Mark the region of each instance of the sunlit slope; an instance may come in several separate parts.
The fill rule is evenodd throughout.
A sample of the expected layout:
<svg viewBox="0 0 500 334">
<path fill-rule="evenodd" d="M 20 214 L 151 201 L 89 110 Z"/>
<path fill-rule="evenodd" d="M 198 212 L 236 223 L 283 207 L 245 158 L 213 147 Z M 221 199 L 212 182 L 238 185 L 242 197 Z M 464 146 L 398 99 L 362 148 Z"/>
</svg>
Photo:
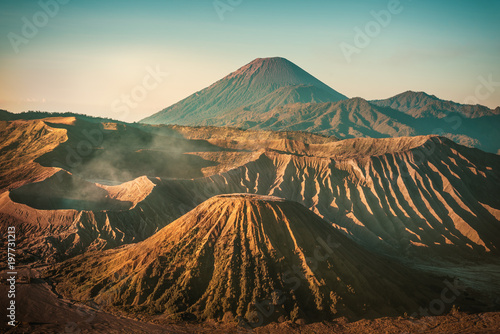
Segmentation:
<svg viewBox="0 0 500 334">
<path fill-rule="evenodd" d="M 269 305 L 268 300 L 277 302 L 270 313 L 260 324 L 283 319 L 324 320 L 342 316 L 352 318 L 402 314 L 418 308 L 419 304 L 438 295 L 433 293 L 438 281 L 376 256 L 358 246 L 326 222 L 299 204 L 274 197 L 238 194 L 217 196 L 208 200 L 143 242 L 124 248 L 80 256 L 59 265 L 50 275 L 59 282 L 58 291 L 77 300 L 93 299 L 97 303 L 135 312 L 164 313 L 166 317 L 203 320 L 210 319 L 233 321 L 239 317 L 251 322 L 258 322 L 256 303 Z"/>
</svg>

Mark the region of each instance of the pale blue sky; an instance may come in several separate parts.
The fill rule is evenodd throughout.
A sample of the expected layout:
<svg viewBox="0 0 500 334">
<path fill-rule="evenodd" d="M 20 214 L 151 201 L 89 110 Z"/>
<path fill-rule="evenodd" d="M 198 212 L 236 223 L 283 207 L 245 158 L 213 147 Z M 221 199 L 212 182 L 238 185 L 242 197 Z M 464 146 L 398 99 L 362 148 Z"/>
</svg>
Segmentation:
<svg viewBox="0 0 500 334">
<path fill-rule="evenodd" d="M 391 15 L 390 22 L 371 38 L 368 46 L 362 47 L 347 61 L 340 47 L 342 42 L 354 46 L 355 28 L 363 30 L 375 20 L 371 13 L 386 10 L 392 1 L 304 1 L 222 0 L 218 3 L 233 3 L 231 11 L 224 12 L 221 20 L 211 0 L 114 1 L 72 0 L 61 6 L 45 23 L 39 1 L 14 1 L 0 0 L 0 108 L 17 112 L 28 110 L 69 111 L 120 118 L 128 121 L 141 119 L 205 87 L 257 57 L 282 56 L 297 64 L 333 88 L 350 97 L 359 96 L 369 99 L 385 98 L 407 90 L 425 91 L 441 98 L 464 102 L 472 95 L 482 104 L 492 107 L 500 106 L 500 1 L 453 1 L 401 0 L 397 7 L 401 12 Z M 130 94 L 148 76 L 148 68 L 159 68 L 168 74 L 124 115 L 113 112 L 112 104 L 124 94 Z M 32 23 L 34 18 L 41 19 L 37 33 L 17 45 L 17 53 L 10 40 L 15 36 L 23 38 L 23 17 Z M 477 87 L 481 84 L 479 77 L 499 83 L 492 92 L 480 88 L 480 96 L 476 96 Z M 42 0 L 43 4 L 57 0 Z"/>
</svg>

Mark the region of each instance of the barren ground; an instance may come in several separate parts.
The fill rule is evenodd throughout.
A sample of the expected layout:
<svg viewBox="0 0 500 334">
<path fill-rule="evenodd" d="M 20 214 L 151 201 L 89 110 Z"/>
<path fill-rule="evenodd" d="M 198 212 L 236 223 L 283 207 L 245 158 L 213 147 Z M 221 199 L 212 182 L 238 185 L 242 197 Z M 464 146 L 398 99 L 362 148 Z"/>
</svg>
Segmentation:
<svg viewBox="0 0 500 334">
<path fill-rule="evenodd" d="M 62 298 L 53 292 L 49 283 L 41 279 L 37 278 L 39 274 L 37 270 L 32 270 L 31 274 L 32 278 L 31 283 L 19 283 L 16 287 L 17 292 L 16 301 L 18 326 L 11 329 L 3 318 L 0 324 L 0 331 L 7 333 L 157 333 L 255 333 L 263 334 L 282 333 L 337 333 L 342 334 L 367 333 L 398 333 L 500 333 L 500 312 L 495 312 L 472 314 L 457 312 L 437 317 L 426 317 L 418 319 L 404 318 L 383 318 L 372 320 L 363 320 L 349 323 L 343 317 L 333 322 L 325 322 L 310 324 L 298 324 L 287 322 L 251 329 L 235 324 L 220 324 L 213 322 L 208 322 L 200 324 L 190 323 L 155 324 L 159 319 L 134 319 L 105 312 L 91 306 L 79 304 Z M 1 307 L 4 308 L 7 285 L 0 285 Z M 20 269 L 20 275 L 26 273 L 26 269 Z"/>
</svg>

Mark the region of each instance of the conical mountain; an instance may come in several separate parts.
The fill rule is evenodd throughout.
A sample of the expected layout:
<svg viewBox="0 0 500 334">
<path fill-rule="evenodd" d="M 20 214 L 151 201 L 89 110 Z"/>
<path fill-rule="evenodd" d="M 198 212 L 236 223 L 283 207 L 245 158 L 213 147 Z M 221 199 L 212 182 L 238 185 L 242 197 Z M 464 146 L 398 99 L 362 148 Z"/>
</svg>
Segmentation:
<svg viewBox="0 0 500 334">
<path fill-rule="evenodd" d="M 217 319 L 226 321 L 241 320 L 257 325 L 281 319 L 304 319 L 311 321 L 345 316 L 352 318 L 412 313 L 435 297 L 430 287 L 439 286 L 440 282 L 370 253 L 339 232 L 329 224 L 300 204 L 275 197 L 242 194 L 216 196 L 204 202 L 145 241 L 116 249 L 83 255 L 64 262 L 51 273 L 59 282 L 58 291 L 77 300 L 93 300 L 98 303 L 136 312 L 146 312 L 168 317 L 204 320 Z"/>
<path fill-rule="evenodd" d="M 299 102 L 303 103 L 312 102 L 328 102 L 346 99 L 345 97 L 288 60 L 278 57 L 272 58 L 258 58 L 208 87 L 165 109 L 143 120 L 144 123 L 161 124 L 199 125 L 214 118 L 220 118 L 222 122 L 227 118 L 233 118 L 231 111 L 237 109 L 235 113 L 240 114 L 243 108 L 247 108 L 244 112 L 263 113 L 279 105 Z M 258 104 L 250 108 L 254 103 Z M 217 125 L 225 125 L 218 122 Z"/>
</svg>

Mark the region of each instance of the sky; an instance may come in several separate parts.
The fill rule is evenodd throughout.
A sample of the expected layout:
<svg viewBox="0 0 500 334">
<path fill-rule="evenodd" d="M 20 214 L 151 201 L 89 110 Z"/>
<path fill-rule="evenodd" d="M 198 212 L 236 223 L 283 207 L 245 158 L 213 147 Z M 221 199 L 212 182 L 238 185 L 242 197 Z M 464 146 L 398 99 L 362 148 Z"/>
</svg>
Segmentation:
<svg viewBox="0 0 500 334">
<path fill-rule="evenodd" d="M 337 1 L 251 0 L 156 0 L 134 1 L 78 0 L 0 1 L 0 108 L 15 112 L 34 110 L 61 112 L 67 111 L 130 121 L 138 121 L 206 87 L 256 58 L 280 56 L 288 59 L 347 97 L 362 97 L 369 100 L 387 98 L 408 90 L 423 91 L 441 98 L 462 103 L 480 104 L 495 108 L 500 104 L 500 1 L 385 0 Z"/>
</svg>

